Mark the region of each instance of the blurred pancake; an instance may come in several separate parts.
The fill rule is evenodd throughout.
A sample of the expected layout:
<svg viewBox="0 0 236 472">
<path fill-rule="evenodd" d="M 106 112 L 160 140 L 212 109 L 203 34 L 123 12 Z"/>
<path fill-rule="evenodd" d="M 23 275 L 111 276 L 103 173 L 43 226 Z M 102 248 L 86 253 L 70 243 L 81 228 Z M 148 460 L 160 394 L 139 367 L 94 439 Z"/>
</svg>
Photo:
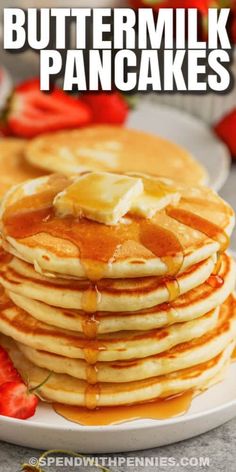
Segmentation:
<svg viewBox="0 0 236 472">
<path fill-rule="evenodd" d="M 65 374 L 53 373 L 45 384 L 40 389 L 40 395 L 47 400 L 66 404 L 88 406 L 92 399 L 94 407 L 133 404 L 140 402 L 151 400 L 160 397 L 168 397 L 175 394 L 190 390 L 194 390 L 196 393 L 208 387 L 221 379 L 230 361 L 231 355 L 235 345 L 234 340 L 222 352 L 212 359 L 196 366 L 177 371 L 177 372 L 165 375 L 137 381 L 117 384 L 118 383 L 102 383 L 88 386 L 87 382 L 77 379 Z M 45 380 L 50 371 L 36 366 L 26 359 L 14 342 L 9 338 L 1 337 L 0 342 L 6 348 L 14 363 L 22 375 L 29 383 L 30 387 L 35 387 Z"/>
<path fill-rule="evenodd" d="M 30 164 L 50 172 L 60 172 L 66 174 L 95 170 L 115 172 L 124 172 L 133 171 L 165 176 L 190 184 L 204 184 L 207 180 L 206 170 L 196 161 L 192 157 L 188 151 L 171 142 L 150 134 L 115 126 L 94 126 L 78 130 L 57 132 L 34 138 L 26 147 L 26 158 Z"/>
<path fill-rule="evenodd" d="M 216 309 L 197 319 L 187 322 L 174 324 L 166 327 L 148 331 L 123 331 L 115 333 L 109 333 L 96 337 L 96 339 L 90 339 L 78 332 L 65 330 L 45 324 L 37 320 L 16 306 L 11 306 L 0 311 L 0 332 L 11 337 L 17 341 L 35 349 L 50 352 L 72 358 L 85 359 L 89 364 L 93 364 L 99 361 L 106 361 L 133 359 L 146 357 L 163 352 L 179 344 L 202 336 L 217 326 L 219 315 L 219 308 Z"/>
<path fill-rule="evenodd" d="M 223 252 L 227 247 L 234 223 L 234 214 L 232 209 L 214 192 L 204 187 L 187 187 L 173 183 L 180 193 L 182 198 L 177 206 L 167 208 L 157 212 L 152 219 L 135 218 L 128 213 L 116 226 L 109 226 L 83 218 L 77 219 L 72 217 L 60 218 L 55 216 L 52 202 L 55 196 L 70 183 L 70 179 L 54 175 L 34 180 L 11 189 L 3 201 L 2 214 L 3 247 L 9 252 L 33 264 L 36 271 L 75 277 L 86 277 L 90 279 L 132 277 L 138 277 L 152 275 L 174 274 L 203 260 L 219 251 Z"/>
<path fill-rule="evenodd" d="M 24 150 L 26 145 L 26 141 L 21 139 L 13 138 L 1 138 L 0 141 L 0 200 L 6 192 L 12 186 L 30 179 L 36 178 L 44 174 L 46 172 L 41 171 L 36 167 L 34 167 L 25 160 L 24 155 Z"/>
<path fill-rule="evenodd" d="M 148 277 L 128 279 L 104 279 L 97 281 L 96 285 L 91 284 L 89 280 L 79 280 L 52 278 L 48 278 L 34 271 L 33 266 L 21 260 L 14 257 L 6 267 L 0 268 L 0 281 L 5 289 L 27 297 L 33 299 L 44 302 L 50 305 L 71 309 L 77 309 L 90 312 L 105 311 L 115 312 L 118 311 L 134 311 L 155 306 L 155 305 L 170 301 L 198 286 L 204 282 L 210 277 L 215 265 L 215 260 L 213 257 L 200 262 L 174 278 Z"/>
<path fill-rule="evenodd" d="M 9 296 L 14 303 L 35 318 L 42 322 L 62 328 L 82 332 L 88 336 L 92 337 L 98 334 L 113 332 L 124 330 L 147 330 L 185 321 L 189 321 L 205 314 L 224 302 L 234 288 L 235 282 L 235 264 L 232 258 L 223 253 L 220 260 L 220 267 L 217 276 L 213 276 L 210 283 L 207 281 L 171 302 L 159 305 L 139 311 L 133 312 L 98 312 L 89 314 L 81 310 L 67 310 L 47 304 L 28 297 L 20 295 L 12 291 L 8 292 Z M 217 283 L 218 280 L 223 283 Z"/>
<path fill-rule="evenodd" d="M 183 369 L 188 368 L 206 362 L 221 353 L 230 343 L 236 339 L 236 312 L 232 309 L 232 305 L 229 301 L 221 307 L 218 322 L 216 328 L 210 331 L 201 337 L 178 345 L 160 354 L 153 356 L 140 359 L 133 359 L 129 361 L 101 362 L 96 362 L 96 375 L 94 380 L 98 382 L 129 382 L 166 374 Z M 19 343 L 18 347 L 31 362 L 36 365 L 58 373 L 67 374 L 83 380 L 88 380 L 88 367 L 85 361 L 78 359 L 73 359 L 34 349 Z"/>
</svg>

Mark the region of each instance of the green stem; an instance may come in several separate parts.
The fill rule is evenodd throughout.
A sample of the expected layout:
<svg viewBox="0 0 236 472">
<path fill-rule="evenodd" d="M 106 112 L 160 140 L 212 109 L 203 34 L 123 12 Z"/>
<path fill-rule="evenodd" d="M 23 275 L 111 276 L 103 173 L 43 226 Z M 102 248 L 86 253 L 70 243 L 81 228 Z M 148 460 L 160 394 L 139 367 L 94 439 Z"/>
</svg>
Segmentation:
<svg viewBox="0 0 236 472">
<path fill-rule="evenodd" d="M 51 376 L 53 372 L 51 371 L 47 377 L 39 384 L 35 387 L 30 388 L 29 391 L 30 393 L 34 393 L 35 392 L 39 389 L 48 381 Z"/>
</svg>

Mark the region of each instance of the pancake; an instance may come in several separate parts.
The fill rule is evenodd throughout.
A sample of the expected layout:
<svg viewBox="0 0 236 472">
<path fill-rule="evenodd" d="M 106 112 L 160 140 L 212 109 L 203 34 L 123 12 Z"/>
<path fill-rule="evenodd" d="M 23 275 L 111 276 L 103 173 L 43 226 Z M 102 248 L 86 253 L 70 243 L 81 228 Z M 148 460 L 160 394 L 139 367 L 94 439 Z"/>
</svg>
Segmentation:
<svg viewBox="0 0 236 472">
<path fill-rule="evenodd" d="M 108 362 L 106 361 L 133 359 L 146 357 L 163 352 L 179 344 L 202 336 L 217 326 L 219 315 L 219 308 L 218 308 L 195 320 L 183 323 L 179 323 L 155 330 L 145 331 L 123 331 L 116 333 L 110 333 L 98 336 L 96 339 L 89 339 L 80 333 L 62 329 L 45 324 L 37 320 L 19 308 L 13 305 L 2 309 L 0 313 L 0 332 L 11 337 L 17 341 L 35 349 L 46 351 L 72 358 L 85 359 L 90 365 L 100 361 Z"/>
<path fill-rule="evenodd" d="M 234 211 L 212 191 L 203 187 L 190 188 L 173 184 L 181 194 L 179 205 L 158 211 L 152 219 L 136 218 L 128 213 L 116 226 L 109 226 L 83 218 L 77 219 L 72 217 L 60 218 L 55 216 L 52 204 L 54 197 L 72 181 L 58 175 L 35 180 L 11 189 L 5 198 L 2 207 L 2 221 L 3 247 L 9 252 L 33 264 L 37 271 L 77 277 L 85 277 L 90 279 L 140 277 L 154 275 L 174 274 L 191 266 L 213 255 L 218 251 L 223 252 L 227 247 L 234 223 Z"/>
<path fill-rule="evenodd" d="M 179 322 L 189 321 L 205 314 L 224 302 L 234 288 L 235 282 L 235 264 L 232 258 L 225 254 L 220 257 L 220 267 L 215 281 L 214 275 L 210 283 L 206 281 L 194 289 L 182 295 L 170 303 L 166 303 L 136 312 L 97 312 L 90 315 L 81 310 L 66 310 L 62 308 L 46 304 L 18 294 L 12 291 L 8 291 L 9 298 L 18 306 L 35 318 L 47 324 L 66 329 L 82 332 L 91 337 L 98 334 L 127 330 L 148 330 Z M 222 285 L 216 281 L 223 281 Z"/>
<path fill-rule="evenodd" d="M 179 370 L 187 368 L 206 362 L 221 353 L 232 341 L 236 341 L 236 310 L 232 310 L 232 304 L 229 302 L 222 305 L 218 321 L 216 328 L 210 331 L 201 337 L 185 343 L 179 344 L 173 348 L 155 356 L 148 357 L 141 359 L 133 359 L 129 361 L 109 362 L 97 362 L 93 376 L 86 362 L 82 360 L 69 358 L 33 349 L 22 344 L 18 344 L 19 349 L 21 350 L 27 359 L 37 366 L 59 373 L 67 374 L 83 380 L 91 380 L 92 383 L 101 382 L 130 382 L 167 374 Z"/>
<path fill-rule="evenodd" d="M 87 187 L 73 186 L 74 191 L 61 194 L 78 176 L 67 177 L 59 174 L 20 184 L 8 192 L 4 199 L 1 210 L 1 230 L 3 246 L 0 256 L 0 282 L 3 286 L 0 301 L 0 343 L 7 349 L 15 364 L 32 387 L 51 376 L 38 392 L 45 400 L 95 409 L 104 406 L 128 405 L 185 393 L 192 397 L 222 378 L 236 343 L 236 302 L 232 294 L 235 278 L 235 264 L 226 252 L 234 222 L 234 211 L 213 192 L 203 187 L 191 187 L 157 178 L 151 181 L 151 191 L 146 186 L 143 194 L 133 204 L 132 211 L 141 208 L 145 215 L 141 217 L 124 211 L 131 206 L 122 184 L 128 181 L 128 192 L 137 182 L 142 190 L 142 182 L 113 175 L 112 182 L 119 183 L 117 198 L 110 196 L 109 175 L 105 174 L 107 186 L 103 196 L 100 178 L 98 192 L 102 194 L 98 205 L 92 203 L 97 197 L 97 191 L 91 191 L 91 214 L 86 213 Z M 166 200 L 166 208 L 158 206 L 164 195 L 175 195 L 175 200 Z M 60 192 L 60 214 L 56 213 L 53 201 Z M 148 219 L 150 202 L 159 208 L 155 215 Z M 102 214 L 107 200 L 112 201 L 110 213 Z M 76 191 L 86 197 L 85 208 L 77 198 Z M 82 182 L 94 181 L 95 176 L 86 175 Z M 115 225 L 117 212 L 123 216 Z M 98 218 L 99 223 L 84 216 Z M 109 221 L 110 225 L 100 222 Z"/>
<path fill-rule="evenodd" d="M 36 178 L 46 173 L 34 167 L 30 164 L 24 158 L 24 150 L 26 146 L 26 141 L 21 139 L 13 138 L 2 138 L 0 141 L 0 200 L 3 196 L 12 186 L 30 179 Z"/>
<path fill-rule="evenodd" d="M 62 308 L 77 309 L 94 312 L 99 311 L 108 311 L 112 312 L 121 311 L 132 311 L 141 310 L 147 308 L 166 302 L 183 294 L 198 286 L 207 280 L 213 271 L 215 264 L 215 258 L 210 258 L 197 264 L 184 272 L 174 279 L 155 277 L 148 277 L 129 279 L 104 279 L 100 280 L 94 285 L 90 282 L 86 280 L 75 280 L 47 278 L 35 272 L 33 266 L 14 257 L 6 268 L 0 268 L 0 283 L 8 290 L 35 300 L 41 301 L 53 306 L 57 306 Z"/>
<path fill-rule="evenodd" d="M 192 157 L 188 151 L 171 142 L 150 134 L 115 126 L 92 126 L 80 130 L 66 131 L 44 135 L 36 138 L 29 142 L 25 152 L 26 158 L 30 164 L 50 172 L 60 172 L 66 174 L 95 170 L 115 172 L 125 172 L 129 171 L 146 172 L 155 175 L 161 175 L 180 180 L 189 184 L 204 184 L 207 180 L 206 170 L 196 161 Z"/>
<path fill-rule="evenodd" d="M 101 383 L 98 385 L 88 386 L 87 382 L 77 379 L 65 374 L 52 374 L 49 379 L 39 390 L 40 396 L 49 401 L 59 402 L 70 405 L 85 406 L 91 406 L 92 402 L 93 407 L 127 405 L 155 399 L 159 397 L 166 397 L 190 390 L 198 392 L 208 387 L 221 379 L 230 361 L 231 355 L 235 345 L 234 340 L 219 355 L 208 361 L 193 367 L 181 370 L 167 375 L 155 377 L 138 381 L 118 384 L 110 383 Z M 16 345 L 10 338 L 0 337 L 0 343 L 7 350 L 15 365 L 22 375 L 29 383 L 30 387 L 35 387 L 45 380 L 49 374 L 49 370 L 40 368 L 34 365 L 24 357 Z"/>
</svg>

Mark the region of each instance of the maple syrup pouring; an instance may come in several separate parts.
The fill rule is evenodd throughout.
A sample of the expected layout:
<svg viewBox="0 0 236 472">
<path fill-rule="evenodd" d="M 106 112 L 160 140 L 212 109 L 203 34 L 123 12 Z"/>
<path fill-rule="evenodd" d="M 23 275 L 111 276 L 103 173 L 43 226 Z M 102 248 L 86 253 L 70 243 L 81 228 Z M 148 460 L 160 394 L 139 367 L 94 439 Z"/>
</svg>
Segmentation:
<svg viewBox="0 0 236 472">
<path fill-rule="evenodd" d="M 117 406 L 111 407 L 102 407 L 95 409 L 90 407 L 94 407 L 94 396 L 97 392 L 95 385 L 95 391 L 93 390 L 94 386 L 90 386 L 87 396 L 87 408 L 83 407 L 78 407 L 55 403 L 53 406 L 56 412 L 68 420 L 77 423 L 88 426 L 97 426 L 117 424 L 138 419 L 162 419 L 162 420 L 181 415 L 187 412 L 191 405 L 192 400 L 194 396 L 194 392 L 191 390 L 178 395 L 167 398 L 134 405 Z M 92 397 L 89 396 L 92 391 Z"/>
<path fill-rule="evenodd" d="M 167 214 L 181 223 L 194 229 L 204 234 L 210 238 L 216 241 L 220 244 L 220 253 L 222 253 L 228 248 L 229 242 L 229 238 L 227 234 L 218 226 L 202 217 L 191 212 L 183 209 L 171 207 L 167 210 Z"/>
</svg>

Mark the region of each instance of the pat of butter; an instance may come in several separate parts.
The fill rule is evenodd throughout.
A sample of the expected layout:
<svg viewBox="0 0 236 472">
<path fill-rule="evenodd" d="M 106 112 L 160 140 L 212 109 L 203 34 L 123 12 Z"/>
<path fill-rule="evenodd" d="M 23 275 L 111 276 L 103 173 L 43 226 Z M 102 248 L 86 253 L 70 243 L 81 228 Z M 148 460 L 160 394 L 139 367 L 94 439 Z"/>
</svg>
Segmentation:
<svg viewBox="0 0 236 472">
<path fill-rule="evenodd" d="M 91 172 L 80 177 L 63 191 L 56 196 L 53 203 L 56 210 L 56 215 L 61 216 L 72 215 L 76 217 L 82 216 L 95 221 L 109 225 L 117 224 L 120 219 L 129 211 L 133 203 L 134 199 L 138 197 L 143 191 L 143 186 L 142 179 L 125 175 L 121 175 L 103 172 Z"/>
<path fill-rule="evenodd" d="M 179 201 L 181 196 L 179 192 L 174 188 L 172 182 L 170 183 L 167 179 L 163 179 L 156 177 L 149 176 L 145 174 L 131 174 L 133 175 L 141 177 L 143 182 L 144 187 L 144 191 L 141 195 L 137 197 L 133 203 L 130 211 L 134 214 L 142 216 L 148 218 L 152 218 L 156 212 L 162 210 L 167 206 L 171 204 L 176 205 Z"/>
</svg>

